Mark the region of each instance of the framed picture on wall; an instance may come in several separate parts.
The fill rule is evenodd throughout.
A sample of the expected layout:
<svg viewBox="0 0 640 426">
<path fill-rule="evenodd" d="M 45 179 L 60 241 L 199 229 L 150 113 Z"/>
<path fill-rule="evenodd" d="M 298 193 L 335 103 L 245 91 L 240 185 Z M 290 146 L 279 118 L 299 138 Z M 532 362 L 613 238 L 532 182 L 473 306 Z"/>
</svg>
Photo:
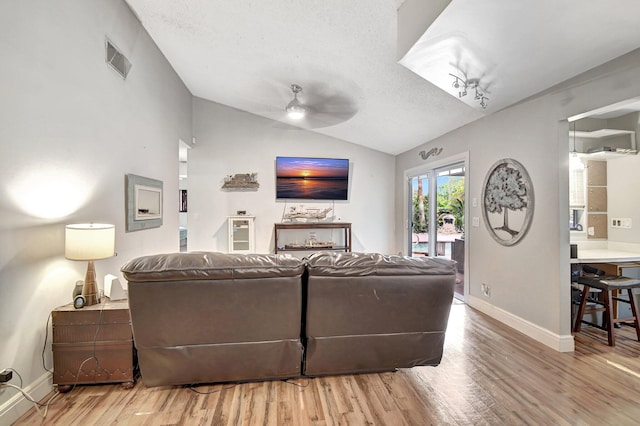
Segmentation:
<svg viewBox="0 0 640 426">
<path fill-rule="evenodd" d="M 179 192 L 179 212 L 187 212 L 187 190 L 185 189 L 180 189 Z"/>
<path fill-rule="evenodd" d="M 125 196 L 126 218 L 126 231 L 128 232 L 159 227 L 162 225 L 163 215 L 163 182 L 161 181 L 131 174 L 125 175 Z"/>
</svg>

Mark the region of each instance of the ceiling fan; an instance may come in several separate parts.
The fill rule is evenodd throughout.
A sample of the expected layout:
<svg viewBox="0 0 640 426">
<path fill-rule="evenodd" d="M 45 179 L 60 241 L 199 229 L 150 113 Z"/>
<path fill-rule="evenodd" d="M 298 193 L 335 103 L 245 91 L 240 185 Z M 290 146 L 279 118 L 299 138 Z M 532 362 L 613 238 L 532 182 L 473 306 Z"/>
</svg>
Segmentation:
<svg viewBox="0 0 640 426">
<path fill-rule="evenodd" d="M 284 121 L 297 126 L 309 128 L 317 128 L 333 126 L 351 119 L 358 111 L 358 106 L 356 100 L 352 97 L 348 96 L 329 86 L 318 83 L 309 83 L 304 90 L 300 84 L 291 84 L 290 87 L 293 94 L 293 97 L 284 108 L 286 115 Z"/>
</svg>

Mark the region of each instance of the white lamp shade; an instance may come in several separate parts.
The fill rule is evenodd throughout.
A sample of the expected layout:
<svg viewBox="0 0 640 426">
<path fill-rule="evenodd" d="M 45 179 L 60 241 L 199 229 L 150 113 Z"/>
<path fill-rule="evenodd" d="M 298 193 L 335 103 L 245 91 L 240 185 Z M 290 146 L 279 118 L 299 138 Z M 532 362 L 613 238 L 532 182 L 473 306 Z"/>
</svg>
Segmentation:
<svg viewBox="0 0 640 426">
<path fill-rule="evenodd" d="M 115 252 L 115 226 L 110 224 L 73 224 L 66 226 L 65 233 L 65 258 L 72 260 L 98 260 L 114 256 Z"/>
</svg>

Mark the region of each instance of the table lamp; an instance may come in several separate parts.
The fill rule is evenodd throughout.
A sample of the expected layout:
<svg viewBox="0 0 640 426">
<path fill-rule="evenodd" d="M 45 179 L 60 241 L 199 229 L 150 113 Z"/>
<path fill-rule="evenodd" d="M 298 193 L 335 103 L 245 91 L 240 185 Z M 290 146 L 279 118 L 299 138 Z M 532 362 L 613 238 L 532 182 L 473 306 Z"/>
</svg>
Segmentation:
<svg viewBox="0 0 640 426">
<path fill-rule="evenodd" d="M 84 260 L 88 261 L 88 265 L 82 292 L 85 299 L 85 305 L 92 305 L 100 303 L 100 299 L 96 279 L 94 260 L 109 258 L 115 255 L 115 226 L 110 224 L 75 224 L 67 225 L 65 231 L 65 258 L 72 260 Z"/>
</svg>

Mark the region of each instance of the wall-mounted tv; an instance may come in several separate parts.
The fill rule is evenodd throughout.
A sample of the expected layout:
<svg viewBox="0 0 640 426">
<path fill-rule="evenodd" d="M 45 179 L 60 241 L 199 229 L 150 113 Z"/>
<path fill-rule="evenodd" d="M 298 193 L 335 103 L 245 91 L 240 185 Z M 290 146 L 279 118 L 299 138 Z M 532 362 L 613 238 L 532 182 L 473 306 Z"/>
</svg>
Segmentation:
<svg viewBox="0 0 640 426">
<path fill-rule="evenodd" d="M 283 199 L 343 200 L 348 200 L 349 159 L 323 158 L 287 157 L 276 157 L 276 199 Z"/>
</svg>

